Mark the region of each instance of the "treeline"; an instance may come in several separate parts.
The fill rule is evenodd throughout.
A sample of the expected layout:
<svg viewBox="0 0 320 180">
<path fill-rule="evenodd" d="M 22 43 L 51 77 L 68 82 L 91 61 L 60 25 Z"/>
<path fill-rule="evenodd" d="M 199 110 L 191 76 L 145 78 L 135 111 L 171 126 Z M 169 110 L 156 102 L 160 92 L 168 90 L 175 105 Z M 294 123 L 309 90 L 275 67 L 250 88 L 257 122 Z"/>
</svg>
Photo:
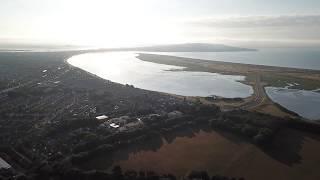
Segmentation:
<svg viewBox="0 0 320 180">
<path fill-rule="evenodd" d="M 151 171 L 138 171 L 130 170 L 123 172 L 120 166 L 114 167 L 110 173 L 103 171 L 98 171 L 94 170 L 90 171 L 83 171 L 75 168 L 69 169 L 65 169 L 57 166 L 53 167 L 49 167 L 47 164 L 43 164 L 43 165 L 39 167 L 32 172 L 28 174 L 22 174 L 15 176 L 15 178 L 8 177 L 5 175 L 10 175 L 10 172 L 2 173 L 2 177 L 0 174 L 0 179 L 7 180 L 15 179 L 16 180 L 43 180 L 47 179 L 54 180 L 175 180 L 179 179 L 188 180 L 246 180 L 242 177 L 230 177 L 221 175 L 217 175 L 211 176 L 205 171 L 192 171 L 183 177 L 177 177 L 172 174 L 159 174 L 155 172 Z"/>
<path fill-rule="evenodd" d="M 237 110 L 222 114 L 219 118 L 214 119 L 210 120 L 210 126 L 217 129 L 226 130 L 246 137 L 250 139 L 257 144 L 265 144 L 272 139 L 277 130 L 286 125 L 288 121 L 284 119 L 280 119 L 275 117 L 259 113 L 255 113 L 241 110 Z"/>
<path fill-rule="evenodd" d="M 308 132 L 316 133 L 319 134 L 320 132 L 320 122 L 314 121 L 307 121 L 299 119 L 293 119 L 288 122 L 288 126 L 296 129 Z"/>
</svg>

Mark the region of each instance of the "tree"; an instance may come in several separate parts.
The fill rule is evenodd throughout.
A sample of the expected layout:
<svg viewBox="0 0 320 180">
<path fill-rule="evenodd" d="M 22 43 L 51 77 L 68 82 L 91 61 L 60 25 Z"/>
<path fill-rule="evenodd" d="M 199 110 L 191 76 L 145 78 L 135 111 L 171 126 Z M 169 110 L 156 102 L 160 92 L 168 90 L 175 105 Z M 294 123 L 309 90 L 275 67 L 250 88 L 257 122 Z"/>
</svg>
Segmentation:
<svg viewBox="0 0 320 180">
<path fill-rule="evenodd" d="M 122 170 L 120 166 L 115 166 L 112 170 L 112 175 L 114 179 L 120 180 L 125 179 L 123 177 Z"/>
</svg>

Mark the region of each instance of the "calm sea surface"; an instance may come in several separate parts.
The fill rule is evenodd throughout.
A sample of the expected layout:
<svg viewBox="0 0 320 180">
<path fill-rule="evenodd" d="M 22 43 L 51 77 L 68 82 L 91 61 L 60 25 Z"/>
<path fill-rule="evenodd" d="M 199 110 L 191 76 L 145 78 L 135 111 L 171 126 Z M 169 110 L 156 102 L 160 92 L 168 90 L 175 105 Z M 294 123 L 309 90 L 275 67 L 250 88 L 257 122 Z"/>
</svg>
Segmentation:
<svg viewBox="0 0 320 180">
<path fill-rule="evenodd" d="M 295 112 L 301 116 L 312 120 L 316 120 L 320 119 L 320 93 L 311 91 L 300 90 L 294 89 L 281 88 L 271 87 L 267 87 L 265 88 L 266 92 L 271 99 L 273 101 L 294 112 Z"/>
<path fill-rule="evenodd" d="M 215 95 L 229 98 L 240 97 L 247 97 L 249 96 L 254 92 L 250 86 L 240 83 L 246 77 L 242 76 L 223 75 L 215 73 L 199 72 L 191 72 L 183 71 L 183 67 L 165 65 L 142 61 L 136 58 L 136 54 L 131 52 L 107 52 L 105 53 L 91 53 L 74 56 L 67 60 L 68 62 L 73 65 L 111 81 L 120 83 L 133 85 L 136 87 L 149 90 L 188 96 L 208 96 Z"/>
<path fill-rule="evenodd" d="M 159 52 L 155 52 L 155 54 L 171 55 L 175 56 L 192 58 L 218 61 L 238 63 L 251 64 L 264 65 L 284 67 L 300 68 L 305 69 L 311 69 L 320 70 L 320 48 L 269 48 L 265 49 L 259 49 L 258 51 L 238 52 Z"/>
</svg>

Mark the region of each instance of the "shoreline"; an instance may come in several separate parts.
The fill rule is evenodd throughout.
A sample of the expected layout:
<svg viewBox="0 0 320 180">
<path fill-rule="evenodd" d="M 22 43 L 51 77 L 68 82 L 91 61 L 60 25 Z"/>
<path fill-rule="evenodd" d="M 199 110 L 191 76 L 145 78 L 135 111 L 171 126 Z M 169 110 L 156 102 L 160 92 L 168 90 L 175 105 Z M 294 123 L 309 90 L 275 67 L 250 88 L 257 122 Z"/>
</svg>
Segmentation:
<svg viewBox="0 0 320 180">
<path fill-rule="evenodd" d="M 301 78 L 308 83 L 310 79 L 312 80 L 316 79 L 320 86 L 320 70 L 310 70 L 291 68 L 270 66 L 258 65 L 251 65 L 236 63 L 225 62 L 204 60 L 197 59 L 163 55 L 149 54 L 139 53 L 137 58 L 143 61 L 151 62 L 160 64 L 171 65 L 177 65 L 185 67 L 184 71 L 198 71 L 231 75 L 241 75 L 246 77 L 245 81 L 240 82 L 253 87 L 254 92 L 252 96 L 245 98 L 243 98 L 244 102 L 242 103 L 229 103 L 225 101 L 213 103 L 223 108 L 226 107 L 226 109 L 242 109 L 255 111 L 262 112 L 273 115 L 284 117 L 287 116 L 300 118 L 293 113 L 289 110 L 284 111 L 284 107 L 280 108 L 277 104 L 270 99 L 266 93 L 264 87 L 269 86 L 275 86 L 274 82 L 266 80 L 269 75 L 275 76 L 274 81 L 284 76 L 288 76 L 296 78 Z M 268 113 L 263 107 L 267 105 L 271 107 L 268 108 L 275 109 Z M 219 98 L 220 100 L 223 99 L 228 99 L 226 98 Z"/>
<path fill-rule="evenodd" d="M 230 74 L 228 75 L 233 75 L 242 74 L 246 75 L 247 73 L 263 71 L 261 72 L 275 72 L 280 73 L 278 72 L 287 73 L 308 73 L 320 75 L 320 70 L 311 69 L 295 68 L 288 67 L 272 66 L 265 65 L 249 64 L 242 63 L 226 62 L 222 61 L 208 60 L 194 58 L 190 58 L 168 55 L 153 54 L 147 53 L 136 53 L 138 54 L 137 58 L 143 61 L 158 63 L 158 64 L 173 65 L 177 63 L 178 62 L 187 65 L 183 67 L 186 67 L 190 69 L 185 69 L 192 71 L 194 67 L 188 67 L 188 65 L 192 65 L 189 63 L 197 64 L 212 65 L 221 66 L 225 66 L 222 72 L 231 73 L 236 73 L 234 74 Z M 246 70 L 241 70 L 237 72 L 237 70 L 231 69 L 231 66 L 238 66 L 238 68 L 243 68 Z M 171 59 L 169 60 L 151 59 L 153 57 L 151 56 L 158 57 L 156 58 L 161 57 L 167 59 Z M 144 57 L 148 56 L 151 57 L 151 58 L 147 59 Z M 182 66 L 184 65 L 179 65 Z M 218 69 L 213 69 L 216 70 Z"/>
<path fill-rule="evenodd" d="M 279 132 L 290 136 L 291 131 L 286 133 L 286 119 L 245 111 L 219 112 L 218 107 L 188 102 L 175 96 L 134 88 L 105 80 L 76 67 L 71 66 L 64 60 L 76 54 L 68 53 L 55 54 L 49 53 L 35 54 L 31 56 L 17 56 L 16 61 L 9 61 L 12 66 L 8 66 L 10 71 L 25 69 L 8 79 L 12 79 L 22 76 L 25 81 L 34 80 L 37 81 L 15 91 L 16 95 L 11 93 L 9 97 L 4 97 L 1 106 L 2 111 L 1 118 L 4 122 L 1 130 L 2 143 L 22 155 L 23 159 L 28 159 L 27 164 L 31 167 L 44 167 L 39 163 L 48 160 L 46 166 L 54 168 L 49 174 L 61 173 L 54 167 L 60 167 L 68 172 L 68 168 L 63 167 L 76 167 L 76 161 L 93 155 L 100 159 L 109 158 L 110 148 L 116 151 L 118 147 L 129 147 L 137 141 L 148 146 L 144 138 L 149 138 L 153 141 L 157 139 L 159 133 L 173 133 L 172 138 L 178 137 L 177 129 L 187 126 L 193 128 L 203 123 L 205 127 L 211 127 L 232 133 L 241 140 L 246 137 L 240 129 L 234 130 L 229 128 L 248 125 L 253 126 L 259 129 L 268 127 L 265 123 L 271 125 L 274 119 L 280 126 Z M 290 138 L 282 140 L 283 134 L 281 134 L 272 140 L 271 148 L 279 146 L 272 146 L 273 142 L 281 144 L 284 142 L 301 148 L 295 149 L 288 148 L 283 151 L 276 149 L 276 154 L 268 154 L 260 148 L 254 151 L 264 156 L 265 161 L 273 164 L 262 163 L 266 166 L 261 168 L 262 172 L 276 163 L 282 167 L 300 163 L 300 158 L 308 163 L 302 164 L 286 170 L 285 177 L 290 178 L 289 174 L 294 176 L 294 172 L 304 173 L 304 168 L 312 167 L 313 158 L 317 160 L 316 154 L 308 159 L 310 153 L 299 151 L 312 146 L 318 147 L 319 143 L 309 140 L 304 143 L 303 137 L 309 138 L 307 130 L 297 131 L 293 129 L 295 136 L 294 141 Z M 129 115 L 133 119 L 142 117 L 145 124 L 144 129 L 137 128 L 130 132 L 118 132 L 101 129 L 100 124 L 105 123 L 94 118 L 103 114 L 107 115 L 111 118 L 117 118 Z M 224 164 L 235 163 L 234 168 L 239 170 L 246 176 L 250 177 L 255 175 L 246 169 L 241 169 L 252 156 L 251 150 L 244 154 L 238 154 L 245 159 L 237 163 L 225 159 Z M 232 150 L 236 149 L 229 146 L 222 146 L 219 142 L 216 147 L 221 149 L 228 157 L 233 154 Z M 185 116 L 181 118 L 167 119 L 166 114 L 180 110 Z M 147 117 L 153 113 L 164 113 L 163 119 L 158 122 Z M 223 133 L 219 136 L 225 142 L 234 144 L 231 138 Z M 219 153 L 207 149 L 205 144 L 203 151 L 221 157 Z M 9 159 L 5 159 L 15 168 L 22 164 Z M 219 158 L 213 158 L 212 162 L 216 162 L 218 167 L 224 169 Z M 305 122 L 299 121 L 303 126 L 292 122 L 296 129 L 305 127 Z M 242 142 L 246 145 L 254 146 L 251 140 Z M 9 151 L 5 154 L 11 157 L 21 158 L 16 156 Z M 28 172 L 26 165 L 17 171 Z M 12 134 L 16 128 L 22 129 L 18 133 Z M 251 167 L 256 167 L 261 161 L 253 163 Z M 282 152 L 293 156 L 282 157 Z M 278 124 L 271 129 L 278 131 Z M 28 101 L 29 107 L 23 106 Z M 47 76 L 43 77 L 45 68 Z M 52 82 L 61 81 L 58 85 Z M 249 119 L 257 123 L 245 121 Z M 230 173 L 223 171 L 222 175 Z M 27 157 L 36 157 L 31 160 Z M 17 65 L 13 62 L 23 63 Z M 316 128 L 314 137 L 318 132 Z M 297 145 L 303 144 L 303 148 Z M 85 172 L 79 169 L 79 173 Z M 39 86 L 37 82 L 43 83 Z M 85 165 L 88 160 L 84 160 Z"/>
<path fill-rule="evenodd" d="M 139 53 L 135 53 L 139 55 L 136 58 L 140 60 L 159 64 L 172 65 L 184 67 L 183 71 L 191 71 L 215 73 L 226 75 L 240 75 L 246 77 L 243 81 L 238 82 L 251 86 L 253 89 L 253 93 L 249 97 L 243 98 L 243 102 L 230 102 L 229 98 L 217 97 L 216 101 L 213 104 L 220 106 L 224 110 L 229 110 L 242 109 L 252 111 L 256 111 L 278 116 L 283 117 L 287 116 L 301 118 L 291 111 L 283 107 L 282 108 L 270 99 L 266 93 L 264 87 L 273 85 L 268 82 L 265 82 L 262 78 L 266 73 L 279 74 L 292 74 L 295 76 L 320 74 L 320 71 L 316 70 L 309 70 L 293 68 L 269 66 L 225 62 L 217 61 L 213 61 L 189 58 L 185 58 L 173 56 Z M 94 50 L 92 51 L 75 51 L 74 54 L 65 59 L 65 62 L 70 66 L 79 68 L 68 63 L 68 59 L 75 55 L 90 53 L 99 53 L 99 50 Z M 194 97 L 190 96 L 189 99 L 203 99 L 208 97 Z M 273 109 L 271 112 L 262 108 L 267 105 L 269 109 Z M 87 72 L 93 76 L 106 80 L 95 74 Z M 179 96 L 174 94 L 164 93 L 173 96 Z M 213 102 L 202 101 L 209 104 Z M 181 96 L 184 98 L 188 96 Z"/>
<path fill-rule="evenodd" d="M 204 60 L 188 58 L 184 58 L 173 56 L 159 55 L 151 54 L 147 54 L 148 56 L 159 57 L 169 57 L 174 59 L 183 60 L 182 64 L 178 61 L 179 65 L 174 61 L 170 63 L 166 62 L 163 62 L 161 58 L 157 58 L 156 60 L 152 60 L 140 59 L 141 55 L 145 55 L 142 53 L 138 53 L 139 55 L 137 58 L 143 61 L 149 61 L 154 63 L 163 64 L 183 66 L 185 67 L 184 71 L 194 71 L 192 64 L 186 64 L 186 60 L 201 66 L 211 65 L 209 69 L 196 69 L 203 72 L 218 73 L 228 75 L 238 75 L 245 76 L 245 80 L 239 82 L 253 87 L 253 93 L 251 96 L 244 98 L 242 102 L 237 101 L 235 102 L 229 100 L 230 98 L 219 97 L 213 102 L 205 100 L 206 97 L 189 97 L 154 91 L 150 91 L 177 97 L 190 99 L 193 101 L 200 99 L 200 101 L 206 104 L 213 104 L 217 105 L 226 111 L 238 109 L 242 109 L 251 111 L 255 111 L 273 115 L 281 117 L 285 117 L 287 116 L 297 118 L 301 118 L 297 116 L 296 117 L 296 113 L 291 113 L 291 111 L 283 107 L 282 108 L 277 104 L 271 100 L 265 92 L 264 87 L 270 85 L 270 84 L 263 82 L 255 82 L 256 76 L 260 76 L 265 72 L 257 72 L 253 70 L 257 67 L 262 68 L 273 69 L 273 71 L 281 69 L 282 70 L 288 69 L 290 73 L 291 72 L 298 72 L 303 74 L 304 70 L 302 69 L 287 68 L 266 66 L 260 65 L 249 65 L 237 63 Z M 79 69 L 87 73 L 91 76 L 105 81 L 110 81 L 99 76 L 72 65 L 67 60 L 73 56 L 89 53 L 93 53 L 106 52 L 99 50 L 83 50 L 75 51 L 64 51 L 65 56 L 63 61 L 68 67 Z M 216 68 L 211 69 L 213 64 L 220 64 L 218 68 L 222 66 L 222 72 L 218 72 Z M 240 67 L 238 72 L 231 71 L 225 71 L 235 66 Z M 23 54 L 35 54 L 39 53 L 43 54 L 44 52 L 17 52 Z M 251 71 L 244 72 L 242 67 L 253 68 Z M 320 73 L 320 71 L 314 70 L 307 70 L 308 73 Z M 256 98 L 257 89 L 261 89 L 261 92 L 259 92 L 260 98 Z M 272 110 L 265 110 L 265 106 Z M 48 53 L 61 53 L 59 52 L 46 52 Z M 286 71 L 281 71 L 282 74 Z M 246 104 L 253 104 L 249 106 Z M 118 84 L 120 83 L 112 82 Z"/>
</svg>

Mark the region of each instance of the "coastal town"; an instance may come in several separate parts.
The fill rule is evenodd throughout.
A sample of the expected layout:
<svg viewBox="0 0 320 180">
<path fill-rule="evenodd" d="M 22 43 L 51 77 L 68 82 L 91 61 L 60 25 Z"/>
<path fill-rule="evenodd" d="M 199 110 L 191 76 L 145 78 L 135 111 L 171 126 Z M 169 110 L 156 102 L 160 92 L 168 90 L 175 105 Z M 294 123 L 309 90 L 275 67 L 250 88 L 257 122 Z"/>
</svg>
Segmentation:
<svg viewBox="0 0 320 180">
<path fill-rule="evenodd" d="M 164 119 L 169 122 L 188 116 L 177 109 L 185 108 L 183 110 L 195 108 L 193 104 L 171 96 L 134 88 L 130 85 L 121 85 L 104 80 L 69 65 L 64 62 L 65 53 L 61 53 L 60 60 L 40 63 L 35 60 L 33 64 L 22 66 L 16 66 L 9 61 L 7 69 L 17 68 L 14 74 L 6 73 L 1 78 L 2 89 L 1 94 L 1 144 L 7 145 L 1 148 L 1 169 L 12 169 L 11 173 L 24 172 L 45 160 L 54 159 L 60 157 L 66 157 L 66 154 L 72 155 L 73 151 L 94 142 L 93 140 L 106 141 L 112 144 L 108 139 L 114 139 L 119 135 L 144 131 L 153 125 L 154 120 Z M 45 55 L 53 58 L 57 58 L 55 53 Z M 30 58 L 34 58 L 33 54 L 28 54 Z M 217 106 L 213 112 L 218 111 Z"/>
<path fill-rule="evenodd" d="M 295 118 L 282 118 L 256 112 L 243 110 L 237 108 L 227 111 L 221 111 L 219 105 L 204 103 L 199 99 L 195 98 L 191 99 L 179 96 L 139 89 L 131 85 L 122 85 L 103 79 L 67 64 L 66 59 L 70 56 L 80 52 L 47 52 L 45 53 L 29 53 L 15 54 L 5 53 L 1 56 L 8 56 L 10 60 L 2 62 L 1 89 L 0 118 L 1 122 L 0 131 L 0 164 L 1 178 L 18 177 L 44 179 L 57 176 L 66 178 L 82 176 L 92 167 L 88 167 L 87 162 L 100 156 L 113 153 L 122 148 L 160 139 L 173 132 L 188 129 L 196 132 L 200 130 L 213 129 L 229 132 L 241 136 L 247 143 L 252 143 L 268 152 L 275 136 L 278 132 L 289 127 L 303 131 L 318 132 L 320 126 Z M 113 160 L 109 160 L 104 163 L 112 168 Z M 21 57 L 29 59 L 28 64 L 21 61 Z M 160 148 L 161 143 L 148 148 Z M 76 169 L 82 169 L 82 171 L 73 171 Z M 96 175 L 89 173 L 88 177 Z M 293 161 L 289 159 L 285 161 Z"/>
</svg>

